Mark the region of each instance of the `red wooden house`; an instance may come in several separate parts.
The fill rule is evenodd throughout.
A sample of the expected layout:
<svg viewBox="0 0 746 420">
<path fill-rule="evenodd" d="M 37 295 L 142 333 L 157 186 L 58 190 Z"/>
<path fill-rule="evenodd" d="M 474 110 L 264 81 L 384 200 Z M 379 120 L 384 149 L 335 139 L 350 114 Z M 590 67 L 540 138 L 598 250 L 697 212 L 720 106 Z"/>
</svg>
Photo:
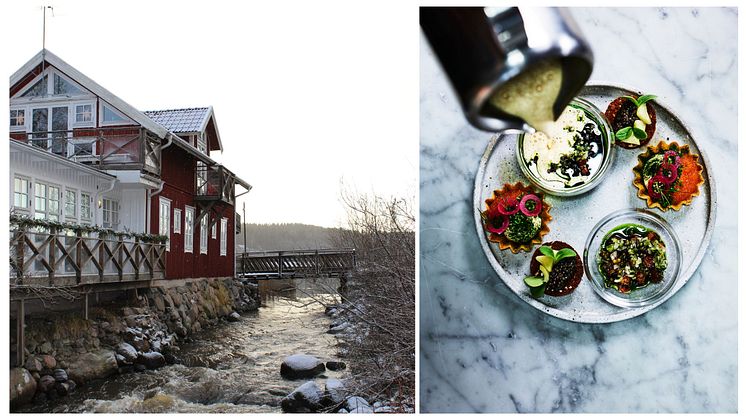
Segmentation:
<svg viewBox="0 0 746 420">
<path fill-rule="evenodd" d="M 97 225 L 119 231 L 144 232 L 168 236 L 165 279 L 234 276 L 235 201 L 237 196 L 249 191 L 251 186 L 210 157 L 211 152 L 224 150 L 212 107 L 140 112 L 47 50 L 42 50 L 10 77 L 10 136 L 12 145 L 10 159 L 10 198 L 14 212 L 31 217 L 87 225 Z"/>
</svg>

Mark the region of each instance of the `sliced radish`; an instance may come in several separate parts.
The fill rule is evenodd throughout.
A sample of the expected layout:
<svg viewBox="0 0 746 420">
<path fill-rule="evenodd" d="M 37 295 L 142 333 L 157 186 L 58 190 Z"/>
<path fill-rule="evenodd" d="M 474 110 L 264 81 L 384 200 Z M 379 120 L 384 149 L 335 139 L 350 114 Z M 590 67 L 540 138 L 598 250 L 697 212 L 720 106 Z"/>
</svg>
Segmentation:
<svg viewBox="0 0 746 420">
<path fill-rule="evenodd" d="M 661 198 L 661 194 L 656 192 L 653 187 L 655 183 L 665 184 L 663 181 L 663 177 L 659 174 L 650 179 L 647 186 L 648 192 L 652 199 L 656 200 Z"/>
<path fill-rule="evenodd" d="M 492 221 L 487 221 L 486 225 L 486 229 L 490 232 L 492 233 L 499 234 L 497 235 L 504 233 L 507 228 L 509 224 L 509 217 L 505 216 L 502 216 L 501 219 L 502 219 L 502 223 L 500 227 L 498 228 L 494 228 L 491 222 Z"/>
<path fill-rule="evenodd" d="M 670 167 L 674 167 L 678 168 L 680 164 L 680 158 L 678 154 L 674 151 L 670 150 L 664 153 L 663 160 L 661 167 L 667 168 Z M 674 162 L 670 164 L 669 159 L 670 157 L 674 157 Z"/>
<path fill-rule="evenodd" d="M 536 195 L 532 194 L 526 194 L 522 199 L 519 204 L 519 208 L 521 212 L 525 215 L 529 217 L 534 217 L 539 215 L 542 209 L 542 204 L 540 200 Z M 532 201 L 535 203 L 534 210 L 530 211 L 526 206 L 526 202 Z"/>
<path fill-rule="evenodd" d="M 497 208 L 498 212 L 502 215 L 512 215 L 517 213 L 519 209 L 519 204 L 516 198 L 510 197 L 505 197 L 498 201 Z"/>
</svg>

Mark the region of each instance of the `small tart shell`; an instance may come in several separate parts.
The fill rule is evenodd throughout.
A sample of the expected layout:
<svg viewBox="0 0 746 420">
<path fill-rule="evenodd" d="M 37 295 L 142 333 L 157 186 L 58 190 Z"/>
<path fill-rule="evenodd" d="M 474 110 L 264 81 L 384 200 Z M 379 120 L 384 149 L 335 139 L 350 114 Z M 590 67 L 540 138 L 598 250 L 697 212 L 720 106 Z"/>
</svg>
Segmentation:
<svg viewBox="0 0 746 420">
<path fill-rule="evenodd" d="M 561 289 L 557 290 L 553 290 L 548 283 L 545 289 L 545 295 L 558 297 L 567 295 L 573 292 L 579 285 L 583 276 L 583 264 L 579 254 L 567 243 L 559 241 L 554 241 L 543 244 L 554 250 L 559 250 L 565 248 L 571 249 L 576 253 L 576 257 L 572 257 L 575 270 L 575 272 L 572 278 L 568 279 Z M 536 259 L 536 257 L 543 255 L 538 248 L 533 255 L 530 264 L 530 274 L 535 276 L 539 269 L 539 263 Z"/>
<path fill-rule="evenodd" d="M 530 251 L 534 246 L 542 243 L 542 238 L 550 231 L 548 223 L 552 218 L 549 212 L 551 206 L 546 202 L 543 193 L 537 191 L 532 187 L 519 182 L 516 184 L 504 184 L 502 189 L 493 191 L 492 197 L 485 200 L 488 210 L 497 197 L 510 196 L 515 197 L 522 193 L 528 194 L 528 193 L 536 195 L 541 201 L 542 209 L 538 216 L 541 218 L 541 225 L 538 232 L 529 243 L 517 243 L 510 240 L 503 234 L 496 234 L 485 230 L 487 237 L 490 242 L 497 243 L 500 250 L 510 249 L 515 255 L 521 251 Z"/>
<path fill-rule="evenodd" d="M 646 201 L 648 208 L 657 208 L 664 212 L 669 210 L 679 211 L 685 205 L 690 205 L 694 197 L 700 195 L 700 186 L 704 184 L 704 179 L 702 175 L 703 168 L 699 161 L 699 156 L 695 154 L 690 153 L 689 145 L 679 145 L 676 141 L 669 143 L 661 141 L 653 146 L 648 146 L 646 151 L 638 156 L 638 164 L 632 169 L 635 176 L 633 184 L 638 190 L 637 196 Z M 694 190 L 687 198 L 679 201 L 665 208 L 658 202 L 653 200 L 648 193 L 644 180 L 643 169 L 646 162 L 654 156 L 660 153 L 664 153 L 669 150 L 674 150 L 679 152 L 683 155 L 689 155 L 694 158 L 694 162 L 697 172 L 695 185 L 693 186 Z"/>
<path fill-rule="evenodd" d="M 657 119 L 655 108 L 652 105 L 650 100 L 645 104 L 649 116 L 651 120 L 651 124 L 646 125 L 645 129 L 647 137 L 643 140 L 640 140 L 640 145 L 636 145 L 619 141 L 614 136 L 614 144 L 622 148 L 629 149 L 633 149 L 643 147 L 651 141 L 655 132 Z M 618 112 L 620 111 L 622 107 L 629 99 L 620 96 L 610 103 L 604 114 L 612 127 L 613 133 L 613 136 L 619 129 L 624 128 L 615 126 L 614 121 Z M 639 98 L 639 95 L 632 95 L 635 99 Z"/>
</svg>

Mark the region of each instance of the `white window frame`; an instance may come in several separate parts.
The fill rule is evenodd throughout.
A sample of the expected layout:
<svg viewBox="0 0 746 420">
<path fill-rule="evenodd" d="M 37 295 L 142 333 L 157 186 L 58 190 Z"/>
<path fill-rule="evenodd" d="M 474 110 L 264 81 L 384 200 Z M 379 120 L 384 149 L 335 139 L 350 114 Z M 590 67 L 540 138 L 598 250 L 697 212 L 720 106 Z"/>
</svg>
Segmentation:
<svg viewBox="0 0 746 420">
<path fill-rule="evenodd" d="M 194 226 L 195 208 L 190 206 L 185 206 L 184 236 L 184 253 L 193 253 L 194 233 Z"/>
<path fill-rule="evenodd" d="M 12 97 L 12 101 L 20 104 L 33 103 L 52 101 L 56 102 L 73 100 L 77 99 L 94 97 L 91 92 L 79 83 L 73 80 L 63 73 L 49 66 L 44 72 L 39 74 L 26 84 L 23 89 L 19 91 Z M 80 90 L 81 93 L 73 95 L 65 94 L 54 94 L 54 76 L 55 74 Z M 47 75 L 47 95 L 42 97 L 22 97 L 26 92 L 38 82 L 44 78 Z"/>
<path fill-rule="evenodd" d="M 77 221 L 78 211 L 78 204 L 79 198 L 77 190 L 72 188 L 66 188 L 63 195 L 64 197 L 63 204 L 63 208 L 62 212 L 65 219 L 68 220 L 73 220 Z M 67 200 L 68 192 L 74 193 L 73 212 L 72 216 L 67 214 L 67 204 L 68 204 Z"/>
<path fill-rule="evenodd" d="M 166 251 L 170 251 L 171 231 L 171 200 L 164 197 L 159 197 L 159 234 L 167 237 L 166 244 Z"/>
<path fill-rule="evenodd" d="M 32 209 L 32 204 L 34 196 L 33 193 L 33 184 L 31 180 L 27 177 L 16 175 L 15 174 L 13 182 L 13 207 L 19 210 L 28 211 Z M 25 183 L 26 187 L 25 197 L 26 195 L 25 204 L 22 206 L 15 206 L 15 200 L 16 194 L 22 195 L 25 193 L 16 191 L 15 186 L 17 179 Z"/>
<path fill-rule="evenodd" d="M 43 180 L 35 179 L 33 182 L 33 204 L 31 208 L 34 218 L 38 218 L 37 213 L 43 214 L 43 219 L 48 220 L 53 220 L 49 217 L 52 215 L 56 216 L 56 221 L 60 221 L 62 216 L 62 206 L 59 205 L 62 201 L 62 192 L 63 190 L 60 185 L 54 184 Z M 58 193 L 57 199 L 58 209 L 56 214 L 50 212 L 51 203 L 52 199 L 50 193 L 51 188 L 57 189 Z M 42 211 L 38 210 L 36 204 L 37 198 L 40 198 L 44 200 L 44 210 Z M 37 195 L 37 186 L 42 184 L 45 188 L 45 195 L 42 197 Z"/>
<path fill-rule="evenodd" d="M 211 238 L 214 239 L 212 240 L 217 239 L 217 223 L 214 223 L 211 228 Z"/>
<path fill-rule="evenodd" d="M 227 234 L 228 218 L 221 218 L 220 225 L 220 256 L 227 256 Z"/>
<path fill-rule="evenodd" d="M 80 191 L 80 218 L 82 223 L 88 223 L 92 222 L 93 218 L 93 208 L 92 193 L 85 191 Z M 83 202 L 85 201 L 89 202 L 87 207 L 88 211 L 84 213 L 84 207 Z M 87 196 L 87 200 L 83 200 L 85 196 Z"/>
<path fill-rule="evenodd" d="M 208 239 L 207 230 L 207 225 L 209 222 L 209 215 L 205 214 L 200 222 L 200 254 L 208 254 L 208 244 L 207 237 Z"/>
<path fill-rule="evenodd" d="M 72 104 L 71 120 L 69 127 L 91 127 L 95 126 L 96 118 L 96 107 L 94 102 L 80 102 Z M 91 116 L 89 121 L 78 121 L 78 108 L 83 106 L 90 106 L 91 110 Z"/>
<path fill-rule="evenodd" d="M 119 225 L 119 212 L 120 210 L 119 201 L 105 196 L 102 200 L 102 227 L 117 230 Z M 109 215 L 110 220 L 108 222 L 106 221 L 107 211 Z M 105 210 L 107 206 L 106 202 L 109 202 L 109 210 Z"/>
<path fill-rule="evenodd" d="M 182 215 L 182 210 L 178 208 L 174 208 L 173 211 L 173 233 L 181 233 Z"/>
<path fill-rule="evenodd" d="M 28 110 L 24 107 L 13 107 L 9 109 L 9 117 L 10 131 L 15 132 L 27 131 L 26 128 L 27 128 L 29 119 L 27 118 L 28 114 Z M 10 114 L 13 112 L 23 112 L 24 117 L 24 121 L 23 125 L 14 125 L 10 124 L 10 120 L 12 117 Z"/>
<path fill-rule="evenodd" d="M 99 126 L 112 126 L 131 125 L 135 122 L 132 120 L 117 109 L 112 105 L 102 100 L 99 104 L 101 110 L 99 113 Z M 123 120 L 106 122 L 104 120 L 105 110 L 104 112 L 104 107 L 109 109 L 115 114 L 124 119 Z"/>
</svg>

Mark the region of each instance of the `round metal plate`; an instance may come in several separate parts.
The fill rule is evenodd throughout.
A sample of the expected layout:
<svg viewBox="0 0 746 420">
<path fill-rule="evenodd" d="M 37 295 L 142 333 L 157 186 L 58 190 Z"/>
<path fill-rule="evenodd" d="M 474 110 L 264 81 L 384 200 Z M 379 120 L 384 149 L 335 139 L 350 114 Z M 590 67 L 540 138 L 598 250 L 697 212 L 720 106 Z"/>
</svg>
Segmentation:
<svg viewBox="0 0 746 420">
<path fill-rule="evenodd" d="M 656 99 L 655 104 L 657 116 L 656 132 L 649 146 L 661 140 L 689 144 L 691 152 L 700 156 L 705 184 L 700 187 L 700 196 L 694 198 L 691 206 L 683 206 L 681 210 L 662 212 L 656 209 L 652 210 L 669 222 L 678 235 L 682 246 L 683 269 L 677 281 L 665 298 L 654 304 L 637 308 L 623 308 L 612 305 L 600 298 L 592 288 L 588 279 L 584 277 L 580 285 L 572 294 L 562 297 L 546 296 L 538 300 L 531 297 L 522 279 L 528 274 L 529 260 L 533 251 L 514 254 L 508 250 L 500 251 L 496 244 L 488 242 L 481 222 L 480 211 L 486 207 L 485 200 L 506 183 L 529 182 L 522 173 L 516 160 L 516 134 L 502 134 L 493 136 L 481 159 L 475 180 L 473 209 L 477 233 L 482 247 L 493 268 L 504 283 L 518 296 L 532 306 L 550 315 L 575 322 L 604 323 L 628 319 L 644 313 L 663 303 L 684 286 L 699 266 L 711 239 L 717 203 L 714 180 L 709 169 L 710 163 L 705 153 L 697 144 L 688 127 L 664 104 Z M 594 225 L 607 214 L 623 208 L 646 208 L 645 202 L 637 196 L 637 191 L 633 184 L 633 168 L 637 162 L 637 157 L 647 149 L 643 147 L 631 150 L 617 148 L 614 161 L 602 182 L 594 189 L 580 196 L 570 197 L 544 196 L 551 207 L 550 232 L 543 238 L 544 242 L 560 240 L 568 243 L 581 255 L 586 239 Z M 604 111 L 612 100 L 620 96 L 640 93 L 622 86 L 596 82 L 586 85 L 578 96 L 588 100 Z"/>
</svg>

